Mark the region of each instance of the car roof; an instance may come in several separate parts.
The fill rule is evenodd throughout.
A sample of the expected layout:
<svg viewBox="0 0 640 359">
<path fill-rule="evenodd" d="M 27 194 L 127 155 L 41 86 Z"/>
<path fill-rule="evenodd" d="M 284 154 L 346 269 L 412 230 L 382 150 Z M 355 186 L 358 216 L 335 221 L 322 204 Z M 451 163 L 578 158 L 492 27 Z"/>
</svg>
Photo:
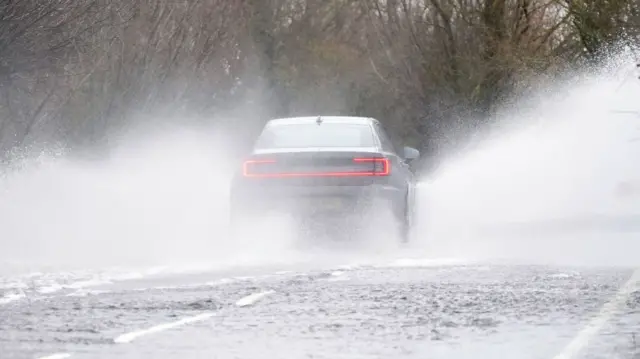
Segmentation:
<svg viewBox="0 0 640 359">
<path fill-rule="evenodd" d="M 379 122 L 376 119 L 368 117 L 348 116 L 303 116 L 301 117 L 296 117 L 278 118 L 269 120 L 266 125 L 268 126 L 275 125 L 290 125 L 295 124 L 316 123 L 319 117 L 323 123 L 331 123 L 354 124 L 368 125 Z"/>
</svg>

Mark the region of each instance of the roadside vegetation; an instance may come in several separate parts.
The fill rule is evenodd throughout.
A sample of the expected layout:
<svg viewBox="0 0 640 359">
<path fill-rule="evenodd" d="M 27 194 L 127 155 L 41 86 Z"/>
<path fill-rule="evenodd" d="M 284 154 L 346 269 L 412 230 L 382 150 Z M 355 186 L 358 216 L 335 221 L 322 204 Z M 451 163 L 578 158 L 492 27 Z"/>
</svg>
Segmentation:
<svg viewBox="0 0 640 359">
<path fill-rule="evenodd" d="M 627 44 L 635 47 L 640 29 L 640 3 L 636 0 L 181 0 L 10 0 L 0 3 L 0 153 L 9 153 L 17 148 L 61 143 L 65 147 L 80 149 L 107 148 L 113 136 L 137 124 L 161 126 L 178 122 L 182 125 L 217 125 L 250 138 L 265 120 L 271 117 L 324 113 L 374 116 L 397 131 L 407 143 L 431 153 L 456 145 L 490 121 L 499 104 L 525 96 L 538 84 L 562 75 L 575 68 L 600 62 L 612 47 Z"/>
</svg>

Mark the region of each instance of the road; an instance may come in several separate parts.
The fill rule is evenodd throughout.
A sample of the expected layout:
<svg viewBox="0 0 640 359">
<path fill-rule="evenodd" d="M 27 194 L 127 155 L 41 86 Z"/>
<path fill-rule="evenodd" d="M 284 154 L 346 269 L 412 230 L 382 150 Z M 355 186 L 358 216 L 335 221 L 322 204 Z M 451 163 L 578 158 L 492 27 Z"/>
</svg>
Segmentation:
<svg viewBox="0 0 640 359">
<path fill-rule="evenodd" d="M 4 359 L 47 358 L 389 358 L 534 358 L 554 359 L 585 358 L 640 358 L 640 272 L 628 265 L 544 264 L 474 259 L 419 258 L 414 252 L 413 258 L 392 258 L 351 265 L 328 264 L 315 266 L 281 265 L 169 274 L 160 273 L 113 281 L 101 285 L 81 286 L 82 279 L 58 274 L 58 283 L 75 282 L 47 291 L 44 284 L 51 284 L 52 274 L 31 274 L 32 283 L 20 292 L 26 296 L 0 304 L 0 357 Z M 5 299 L 9 298 L 7 288 L 12 279 L 4 277 Z"/>
</svg>

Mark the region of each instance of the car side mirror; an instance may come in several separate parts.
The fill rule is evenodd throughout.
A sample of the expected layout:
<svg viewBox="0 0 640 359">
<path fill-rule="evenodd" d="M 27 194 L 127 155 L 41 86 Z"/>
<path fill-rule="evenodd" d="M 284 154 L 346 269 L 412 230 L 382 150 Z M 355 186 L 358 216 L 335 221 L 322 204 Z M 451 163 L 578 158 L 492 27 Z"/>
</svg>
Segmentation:
<svg viewBox="0 0 640 359">
<path fill-rule="evenodd" d="M 405 146 L 404 149 L 404 157 L 407 162 L 410 162 L 415 160 L 419 158 L 420 156 L 420 152 L 416 149 L 411 147 Z"/>
</svg>

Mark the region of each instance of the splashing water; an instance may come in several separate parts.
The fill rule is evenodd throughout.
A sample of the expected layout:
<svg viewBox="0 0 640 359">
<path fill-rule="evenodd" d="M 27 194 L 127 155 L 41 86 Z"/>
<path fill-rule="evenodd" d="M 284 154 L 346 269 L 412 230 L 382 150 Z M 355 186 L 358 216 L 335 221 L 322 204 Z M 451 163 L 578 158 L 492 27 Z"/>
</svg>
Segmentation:
<svg viewBox="0 0 640 359">
<path fill-rule="evenodd" d="M 547 91 L 544 99 L 531 111 L 514 111 L 503 120 L 505 130 L 498 133 L 477 148 L 451 160 L 423 185 L 425 213 L 422 222 L 423 241 L 429 240 L 432 253 L 452 253 L 474 257 L 515 259 L 520 262 L 539 262 L 615 265 L 639 265 L 640 261 L 631 253 L 639 253 L 640 241 L 635 239 L 640 227 L 640 141 L 640 81 L 628 62 L 624 64 L 564 88 L 562 92 Z"/>
<path fill-rule="evenodd" d="M 282 246 L 279 242 L 278 231 L 265 232 L 263 243 L 230 243 L 226 235 L 228 182 L 232 164 L 227 162 L 224 150 L 219 144 L 211 143 L 210 136 L 187 131 L 175 131 L 169 134 L 145 139 L 120 147 L 108 161 L 89 163 L 57 158 L 42 159 L 6 176 L 0 183 L 0 226 L 2 230 L 0 263 L 8 267 L 37 270 L 44 268 L 95 268 L 107 266 L 126 266 L 141 267 L 163 265 L 189 266 L 193 267 L 235 265 L 259 255 L 266 260 L 279 258 L 271 252 Z"/>
<path fill-rule="evenodd" d="M 539 259 L 566 262 L 579 258 L 588 263 L 637 263 L 630 253 L 640 253 L 640 247 L 623 234 L 613 235 L 611 227 L 622 226 L 617 219 L 626 218 L 636 224 L 640 215 L 640 142 L 632 141 L 640 135 L 640 118 L 632 111 L 640 111 L 640 80 L 628 82 L 620 89 L 621 78 L 599 76 L 565 88 L 563 98 L 547 98 L 532 111 L 511 113 L 510 129 L 500 132 L 474 150 L 451 159 L 434 176 L 424 179 L 420 187 L 420 211 L 417 242 L 402 250 L 392 246 L 383 249 L 387 258 L 411 256 L 509 258 L 521 261 Z M 220 268 L 243 264 L 295 263 L 321 257 L 334 258 L 338 253 L 299 252 L 293 247 L 289 235 L 275 222 L 268 229 L 256 227 L 256 235 L 239 242 L 230 242 L 226 234 L 228 181 L 235 164 L 226 162 L 225 148 L 200 132 L 174 131 L 168 134 L 135 140 L 120 147 L 109 160 L 88 163 L 62 158 L 44 159 L 0 178 L 0 268 L 47 271 L 53 268 L 93 268 L 109 266 L 171 266 L 182 268 Z M 559 220 L 569 231 L 552 227 Z M 364 253 L 348 259 L 365 259 L 370 254 Z M 605 215 L 609 222 L 597 220 Z"/>
</svg>

